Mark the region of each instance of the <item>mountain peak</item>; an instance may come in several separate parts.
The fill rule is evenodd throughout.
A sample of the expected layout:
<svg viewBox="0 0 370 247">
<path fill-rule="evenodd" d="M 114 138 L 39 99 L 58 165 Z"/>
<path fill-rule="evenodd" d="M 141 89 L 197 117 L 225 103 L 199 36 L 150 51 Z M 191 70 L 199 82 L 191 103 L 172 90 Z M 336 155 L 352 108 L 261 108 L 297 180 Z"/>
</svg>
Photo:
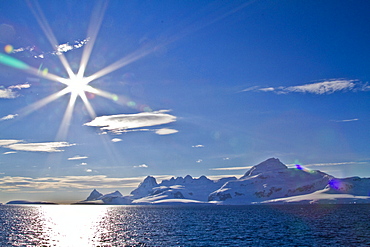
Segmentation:
<svg viewBox="0 0 370 247">
<path fill-rule="evenodd" d="M 90 201 L 95 200 L 100 197 L 104 195 L 102 194 L 95 189 L 90 193 L 90 194 L 86 200 L 84 201 Z"/>
<path fill-rule="evenodd" d="M 138 196 L 149 193 L 152 189 L 154 187 L 158 186 L 158 184 L 155 178 L 151 176 L 147 176 L 139 185 L 138 188 L 137 188 L 131 192 L 131 195 L 136 196 Z"/>
<path fill-rule="evenodd" d="M 275 171 L 276 170 L 287 169 L 287 166 L 282 163 L 279 159 L 275 158 L 270 158 L 266 160 L 257 165 L 253 166 L 250 170 L 246 172 L 244 176 L 241 178 L 244 178 L 248 176 L 252 176 L 265 172 Z"/>
</svg>

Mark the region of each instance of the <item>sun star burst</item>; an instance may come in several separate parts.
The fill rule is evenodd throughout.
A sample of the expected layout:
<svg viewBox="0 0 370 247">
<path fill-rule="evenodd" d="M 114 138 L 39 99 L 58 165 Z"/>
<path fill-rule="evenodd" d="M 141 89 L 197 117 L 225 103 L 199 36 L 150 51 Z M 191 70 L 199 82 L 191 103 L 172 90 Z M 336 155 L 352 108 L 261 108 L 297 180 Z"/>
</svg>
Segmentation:
<svg viewBox="0 0 370 247">
<path fill-rule="evenodd" d="M 67 85 L 67 90 L 73 95 L 77 95 L 81 97 L 81 95 L 85 93 L 87 91 L 89 91 L 89 87 L 86 78 L 75 75 L 71 78 L 65 80 L 65 84 Z"/>
<path fill-rule="evenodd" d="M 33 67 L 17 59 L 11 57 L 4 54 L 0 54 L 0 63 L 23 71 L 30 74 L 64 84 L 66 87 L 59 91 L 21 109 L 20 115 L 27 115 L 39 109 L 65 95 L 70 94 L 68 105 L 66 109 L 56 137 L 57 140 L 65 140 L 67 136 L 68 130 L 72 117 L 74 108 L 77 98 L 81 98 L 91 118 L 94 119 L 96 116 L 95 112 L 86 95 L 88 93 L 104 97 L 121 104 L 125 104 L 129 107 L 135 108 L 136 104 L 127 97 L 119 97 L 115 94 L 91 87 L 89 83 L 97 79 L 123 67 L 137 60 L 142 58 L 155 51 L 158 45 L 146 46 L 139 49 L 114 62 L 89 76 L 85 76 L 85 71 L 97 37 L 107 6 L 107 1 L 102 1 L 97 4 L 92 12 L 90 23 L 87 32 L 88 41 L 84 47 L 78 72 L 74 73 L 69 63 L 63 53 L 57 55 L 59 59 L 68 75 L 67 79 L 49 72 L 41 73 L 39 69 Z M 29 6 L 50 43 L 54 47 L 58 47 L 58 42 L 39 4 L 36 2 Z"/>
</svg>

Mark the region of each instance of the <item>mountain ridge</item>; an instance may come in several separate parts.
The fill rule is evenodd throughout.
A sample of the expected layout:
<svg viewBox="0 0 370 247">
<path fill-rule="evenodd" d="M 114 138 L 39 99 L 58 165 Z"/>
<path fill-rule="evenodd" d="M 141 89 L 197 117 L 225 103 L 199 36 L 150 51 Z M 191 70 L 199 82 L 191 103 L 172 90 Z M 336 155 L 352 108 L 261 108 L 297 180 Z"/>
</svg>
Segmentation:
<svg viewBox="0 0 370 247">
<path fill-rule="evenodd" d="M 333 176 L 317 170 L 310 170 L 304 169 L 299 165 L 295 168 L 289 168 L 276 158 L 270 158 L 250 168 L 241 178 L 231 177 L 223 178 L 219 180 L 212 180 L 204 176 L 197 178 L 187 175 L 183 177 L 172 178 L 158 183 L 154 177 L 148 176 L 128 196 L 123 196 L 118 191 L 104 195 L 94 189 L 87 199 L 77 203 L 89 203 L 122 205 L 163 204 L 206 204 L 229 205 L 241 205 L 275 203 L 370 203 L 370 178 L 351 177 L 349 178 L 336 178 Z"/>
</svg>

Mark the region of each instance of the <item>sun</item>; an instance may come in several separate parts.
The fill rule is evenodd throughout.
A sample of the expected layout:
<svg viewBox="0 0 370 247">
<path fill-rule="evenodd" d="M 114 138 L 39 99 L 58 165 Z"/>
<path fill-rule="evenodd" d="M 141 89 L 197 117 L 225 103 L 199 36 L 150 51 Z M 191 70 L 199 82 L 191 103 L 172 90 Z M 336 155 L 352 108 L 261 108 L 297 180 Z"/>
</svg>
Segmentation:
<svg viewBox="0 0 370 247">
<path fill-rule="evenodd" d="M 88 86 L 86 82 L 85 78 L 80 78 L 76 76 L 76 77 L 68 79 L 66 81 L 68 91 L 73 95 L 77 95 L 81 96 L 86 91 L 88 91 Z"/>
</svg>

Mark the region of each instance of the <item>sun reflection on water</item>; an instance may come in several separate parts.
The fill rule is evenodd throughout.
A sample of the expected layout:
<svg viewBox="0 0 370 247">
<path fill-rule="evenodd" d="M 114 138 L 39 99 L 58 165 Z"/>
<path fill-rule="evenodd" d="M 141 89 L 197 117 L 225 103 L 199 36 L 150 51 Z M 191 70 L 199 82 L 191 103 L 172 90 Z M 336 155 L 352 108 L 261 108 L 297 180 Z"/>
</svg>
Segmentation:
<svg viewBox="0 0 370 247">
<path fill-rule="evenodd" d="M 61 246 L 65 247 L 72 246 L 98 246 L 100 241 L 100 235 L 104 233 L 104 229 L 100 229 L 99 225 L 106 214 L 109 207 L 101 205 L 100 206 L 88 205 L 46 205 L 44 206 L 40 206 L 39 212 L 42 217 L 44 233 L 47 236 L 50 246 Z"/>
</svg>

